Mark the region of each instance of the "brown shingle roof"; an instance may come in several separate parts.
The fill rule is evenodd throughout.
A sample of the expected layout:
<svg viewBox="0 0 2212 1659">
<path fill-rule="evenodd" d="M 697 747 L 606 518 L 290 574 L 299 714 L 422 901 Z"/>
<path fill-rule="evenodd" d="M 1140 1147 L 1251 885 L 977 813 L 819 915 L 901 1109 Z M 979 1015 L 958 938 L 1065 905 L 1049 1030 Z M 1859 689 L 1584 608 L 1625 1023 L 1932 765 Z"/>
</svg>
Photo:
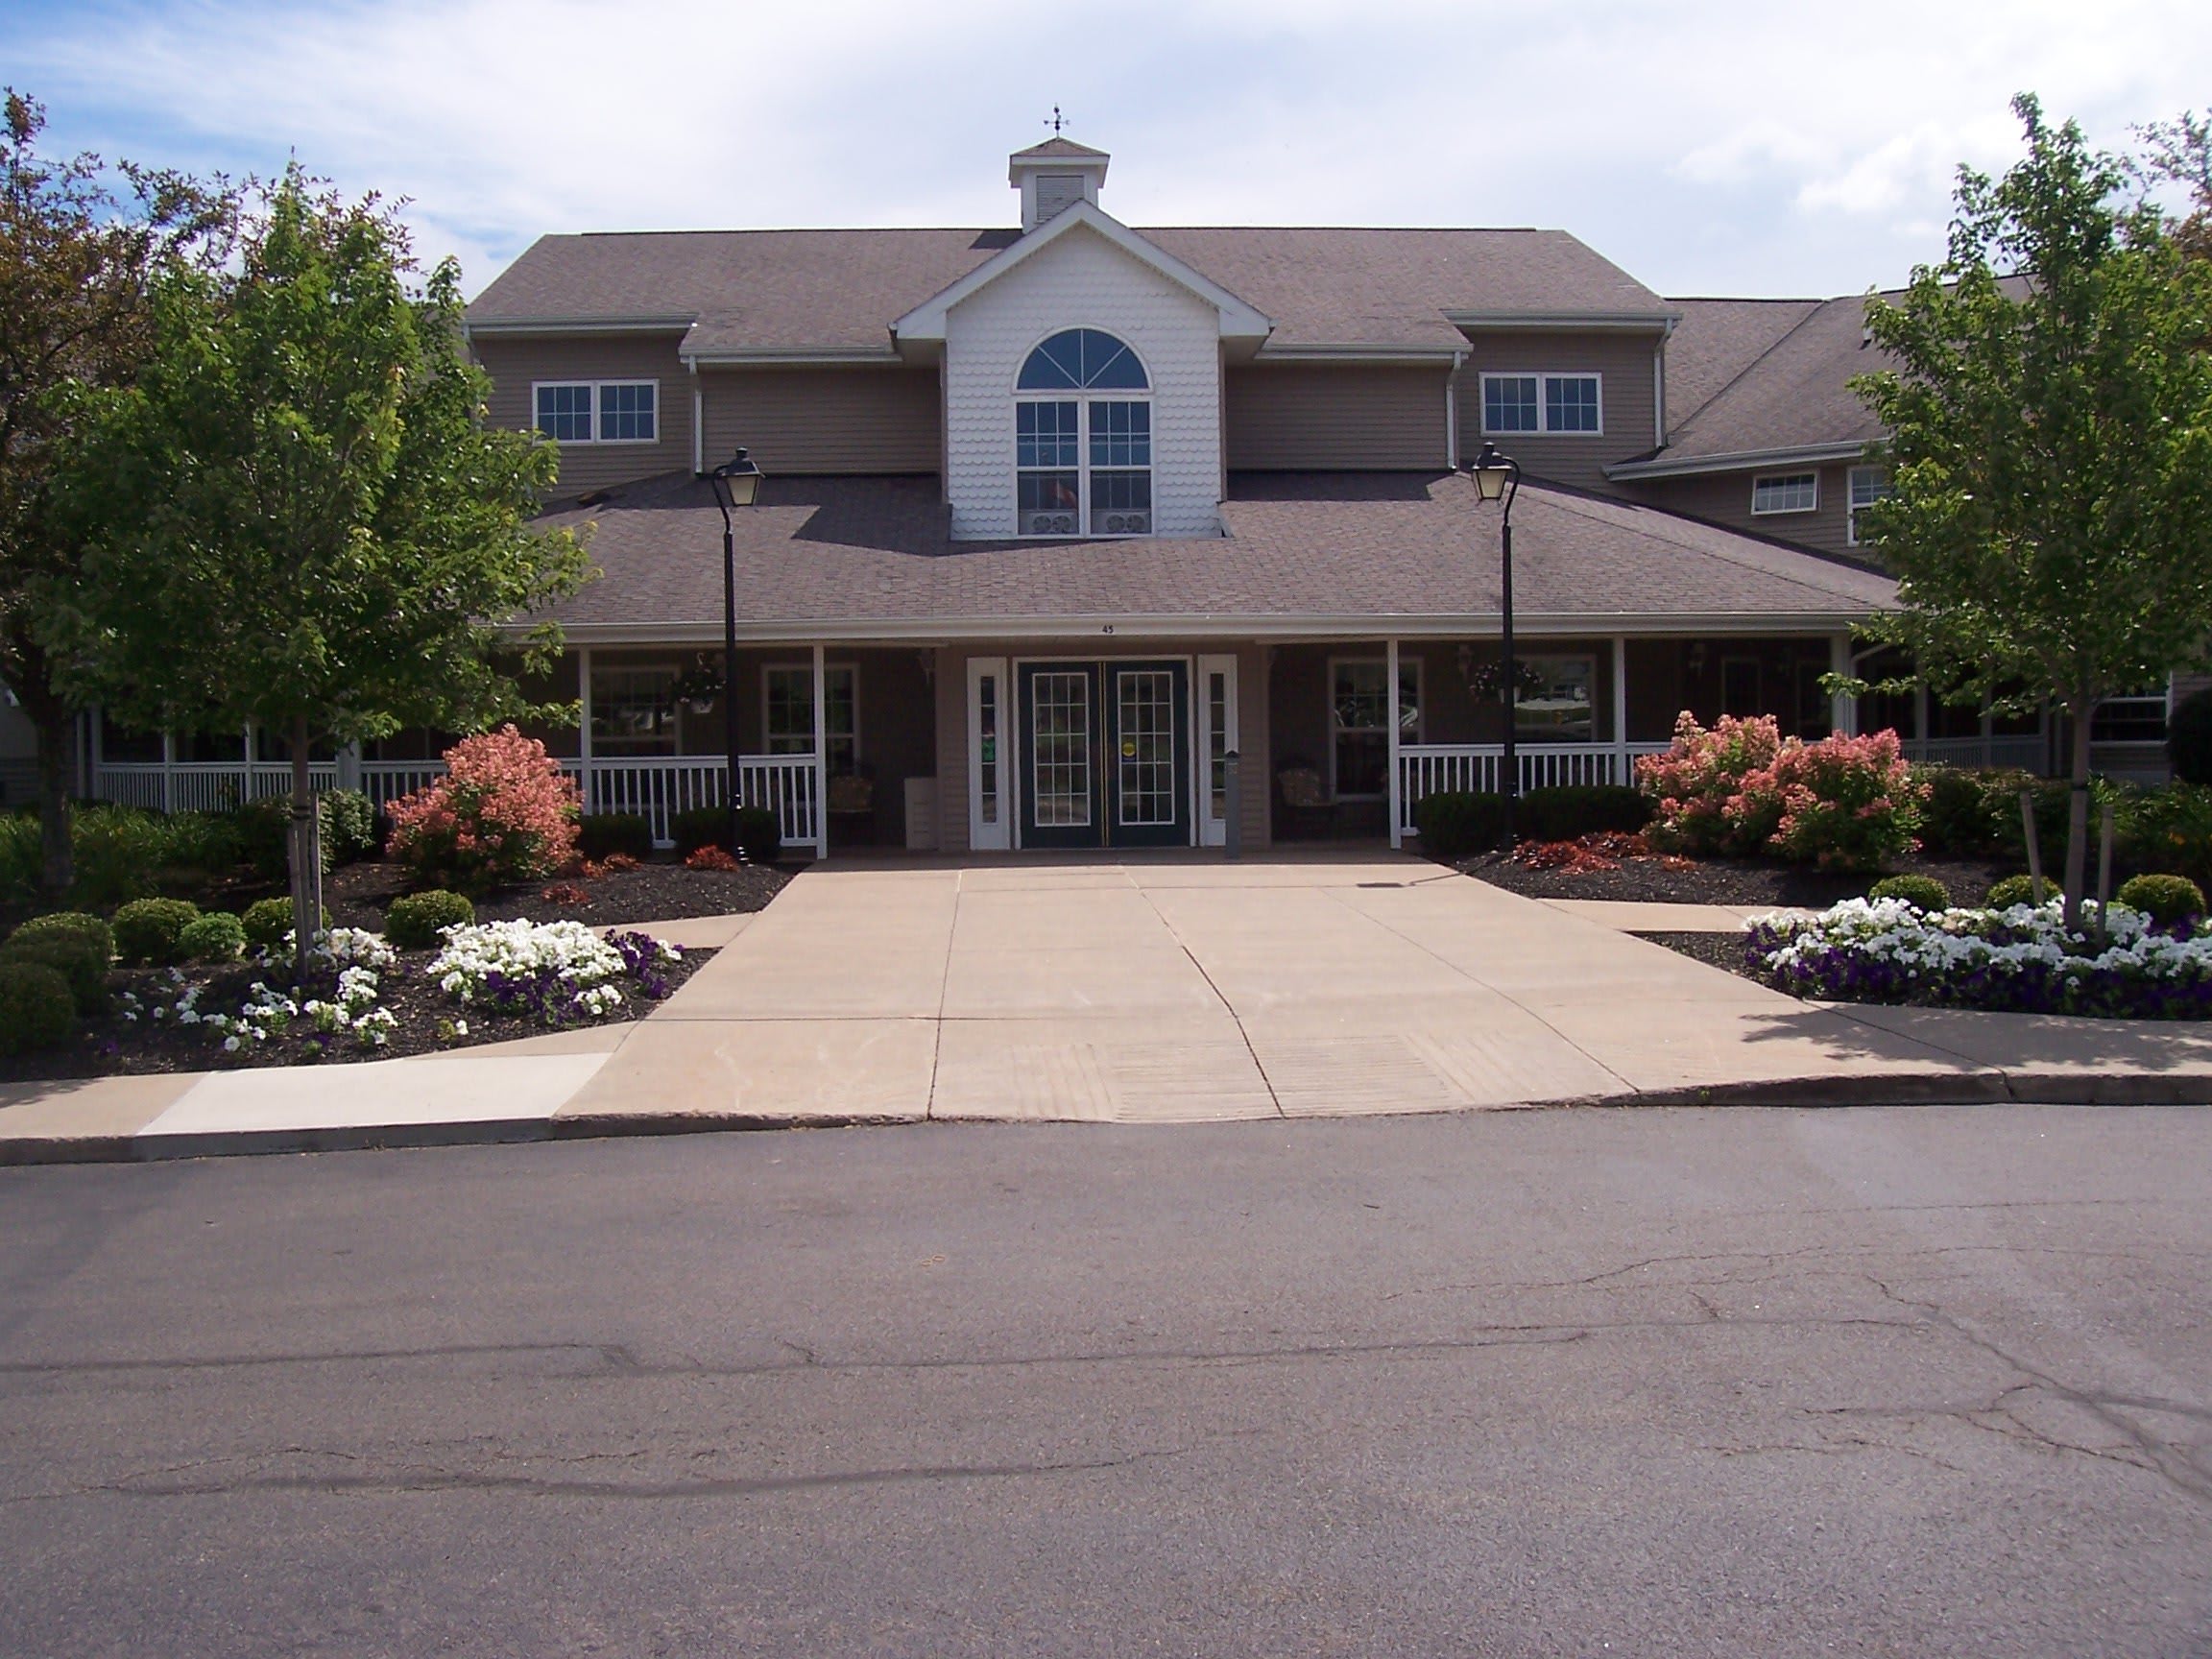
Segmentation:
<svg viewBox="0 0 2212 1659">
<path fill-rule="evenodd" d="M 1865 298 L 1854 296 L 1816 303 L 1746 362 L 1672 430 L 1662 459 L 1672 461 L 1846 443 L 1862 444 L 1882 436 L 1882 427 L 1847 383 L 1853 375 L 1887 366 L 1888 358 L 1864 344 Z M 1739 352 L 1771 325 L 1772 318 L 1748 314 L 1740 302 L 1732 302 L 1733 321 L 1743 334 L 1717 327 L 1706 331 L 1716 348 L 1725 340 Z M 1724 358 L 1726 350 L 1708 349 L 1708 361 Z M 1677 373 L 1671 348 L 1670 379 Z"/>
<path fill-rule="evenodd" d="M 469 307 L 472 325 L 699 319 L 694 345 L 766 350 L 889 347 L 891 324 L 1018 238 L 1010 229 L 661 231 L 545 236 L 534 244 Z M 1575 312 L 1665 315 L 1668 303 L 1570 235 L 1555 229 L 1180 228 L 1137 232 L 1261 310 L 1277 325 L 1270 346 L 1455 347 L 1463 341 L 1446 312 L 1541 316 Z"/>
<path fill-rule="evenodd" d="M 1013 154 L 1015 159 L 1109 159 L 1108 153 L 1089 147 L 1057 134 L 1053 137 Z"/>
<path fill-rule="evenodd" d="M 1666 364 L 1667 421 L 1671 431 L 1681 427 L 1746 369 L 1824 302 L 1818 300 L 1748 300 L 1698 298 L 1671 300 L 1681 316 L 1668 341 Z"/>
<path fill-rule="evenodd" d="M 1095 635 L 1101 617 L 1123 625 L 1171 621 L 1342 633 L 1345 621 L 1479 625 L 1499 611 L 1495 514 L 1478 507 L 1464 476 L 1271 474 L 1233 476 L 1224 538 L 1060 542 L 953 542 L 934 478 L 768 479 L 758 504 L 736 516 L 741 628 L 750 636 L 814 630 L 838 637 L 1024 625 L 1026 633 Z M 1651 626 L 1732 618 L 1766 627 L 1790 617 L 1841 625 L 1894 601 L 1894 583 L 1869 571 L 1650 508 L 1529 484 L 1516 503 L 1516 610 L 1527 625 L 1633 621 Z M 589 547 L 603 575 L 554 613 L 585 637 L 604 628 L 644 637 L 718 637 L 721 617 L 720 520 L 706 485 L 679 475 L 623 489 L 594 507 L 549 514 L 547 523 L 592 524 Z"/>
</svg>

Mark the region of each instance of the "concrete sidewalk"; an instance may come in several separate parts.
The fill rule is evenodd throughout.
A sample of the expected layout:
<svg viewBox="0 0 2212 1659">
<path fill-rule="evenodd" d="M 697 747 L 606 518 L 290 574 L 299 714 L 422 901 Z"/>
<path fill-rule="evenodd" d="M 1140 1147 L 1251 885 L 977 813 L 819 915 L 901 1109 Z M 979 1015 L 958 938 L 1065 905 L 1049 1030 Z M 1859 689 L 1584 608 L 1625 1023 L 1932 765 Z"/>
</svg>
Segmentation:
<svg viewBox="0 0 2212 1659">
<path fill-rule="evenodd" d="M 808 871 L 647 1020 L 411 1060 L 0 1089 L 0 1162 L 925 1118 L 1187 1121 L 1455 1110 L 1566 1102 L 1883 1103 L 1996 1099 L 2212 1101 L 2212 1033 L 2196 1026 L 1802 1003 L 1555 904 L 1527 900 L 1413 858 L 1372 854 L 1274 861 L 1008 861 Z M 685 926 L 703 944 L 728 920 Z"/>
</svg>

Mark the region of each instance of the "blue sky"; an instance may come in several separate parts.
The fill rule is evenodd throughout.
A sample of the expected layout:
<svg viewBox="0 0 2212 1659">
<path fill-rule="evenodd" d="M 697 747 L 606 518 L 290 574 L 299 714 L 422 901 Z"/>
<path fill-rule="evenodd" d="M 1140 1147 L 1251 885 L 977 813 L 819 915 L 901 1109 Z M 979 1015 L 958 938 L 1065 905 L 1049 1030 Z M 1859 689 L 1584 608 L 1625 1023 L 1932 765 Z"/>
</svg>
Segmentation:
<svg viewBox="0 0 2212 1659">
<path fill-rule="evenodd" d="M 88 149 L 203 171 L 274 172 L 291 154 L 347 189 L 404 197 L 422 252 L 461 256 L 471 293 L 541 231 L 732 226 L 1003 225 L 1016 212 L 1003 156 L 1039 137 L 1055 102 L 1071 115 L 1070 135 L 1115 155 L 1103 205 L 1130 224 L 1557 225 L 1666 294 L 1839 294 L 1901 280 L 1912 263 L 1939 255 L 1955 164 L 2002 167 L 2018 150 L 2008 99 L 2024 88 L 2115 146 L 2134 124 L 2212 105 L 2212 9 L 2196 0 L 1865 0 L 1808 7 L 1768 0 L 1527 0 L 1514 7 L 1410 0 L 1126 0 L 1111 8 L 949 0 L 940 5 L 736 0 L 406 0 L 278 4 L 264 0 L 11 0 L 0 12 L 0 78 L 48 104 L 50 150 Z"/>
</svg>

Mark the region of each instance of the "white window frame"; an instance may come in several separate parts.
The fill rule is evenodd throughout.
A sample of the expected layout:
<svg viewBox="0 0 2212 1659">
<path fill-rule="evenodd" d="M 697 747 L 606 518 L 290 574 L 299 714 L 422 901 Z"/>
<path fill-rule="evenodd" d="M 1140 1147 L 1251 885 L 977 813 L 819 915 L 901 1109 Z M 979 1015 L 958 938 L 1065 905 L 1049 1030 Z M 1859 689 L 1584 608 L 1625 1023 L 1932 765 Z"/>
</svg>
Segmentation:
<svg viewBox="0 0 2212 1659">
<path fill-rule="evenodd" d="M 1339 791 L 1337 781 L 1337 737 L 1345 733 L 1380 733 L 1387 743 L 1390 728 L 1341 728 L 1337 726 L 1334 683 L 1339 666 L 1373 665 L 1381 668 L 1387 682 L 1388 658 L 1360 654 L 1332 655 L 1327 661 L 1326 709 L 1328 755 L 1328 777 L 1331 799 L 1349 801 L 1384 800 L 1389 794 L 1386 760 L 1383 790 L 1350 795 Z M 1401 724 L 1400 744 L 1424 742 L 1427 712 L 1424 661 L 1420 656 L 1401 654 L 1399 661 L 1401 685 L 1392 688 L 1391 713 L 1402 723 L 1403 683 L 1409 669 L 1413 685 L 1416 719 L 1412 736 L 1407 736 Z"/>
<path fill-rule="evenodd" d="M 763 754 L 812 754 L 814 723 L 810 706 L 813 693 L 813 665 L 810 661 L 767 661 L 761 665 L 760 691 L 760 714 Z M 777 673 L 796 674 L 804 678 L 809 702 L 809 719 L 805 734 L 806 746 L 804 750 L 776 750 L 776 736 L 769 724 L 771 705 L 770 688 L 772 678 Z M 829 676 L 844 672 L 852 677 L 853 730 L 851 733 L 853 765 L 856 772 L 863 761 L 860 680 L 857 661 L 826 662 L 824 666 L 826 693 Z M 828 710 L 823 710 L 822 719 L 826 745 L 844 735 L 828 728 Z M 825 769 L 830 776 L 837 776 L 827 754 L 823 757 Z"/>
<path fill-rule="evenodd" d="M 1847 472 L 1847 512 L 1846 545 L 1857 546 L 1862 543 L 1858 528 L 1858 517 L 1862 509 L 1892 493 L 1887 469 L 1878 466 L 1853 466 Z M 1864 500 L 1861 500 L 1861 487 L 1863 482 L 1871 484 Z"/>
<path fill-rule="evenodd" d="M 1142 539 L 1159 535 L 1156 377 L 1147 360 L 1120 331 L 1091 323 L 1055 325 L 1027 346 L 1014 370 L 1017 379 L 1041 346 L 1072 328 L 1090 328 L 1108 335 L 1120 344 L 1144 371 L 1145 389 L 1067 389 L 1015 391 L 1015 404 L 1073 403 L 1077 405 L 1076 466 L 1078 499 L 1075 530 L 1066 533 L 1030 533 L 1021 524 L 1020 479 L 1024 472 L 1065 472 L 1069 468 L 1023 468 L 1020 462 L 1018 416 L 1014 441 L 1014 487 L 1017 539 L 1034 541 L 1079 541 Z M 1143 468 L 1107 466 L 1097 469 L 1113 475 L 1143 471 L 1150 484 L 1151 506 L 1146 510 L 1151 528 L 1142 532 L 1092 530 L 1092 425 L 1094 403 L 1142 403 L 1147 407 L 1147 461 Z"/>
<path fill-rule="evenodd" d="M 664 431 L 663 405 L 660 380 L 650 377 L 629 377 L 613 379 L 562 379 L 531 382 L 531 430 L 544 433 L 539 425 L 539 395 L 541 389 L 589 387 L 590 391 L 590 436 L 583 439 L 552 440 L 566 447 L 596 446 L 645 446 L 661 443 Z M 654 437 L 614 439 L 601 437 L 604 416 L 603 393 L 612 388 L 630 388 L 652 386 L 654 401 Z"/>
<path fill-rule="evenodd" d="M 1507 438 L 1554 437 L 1573 439 L 1602 438 L 1605 430 L 1605 402 L 1602 373 L 1593 371 L 1518 370 L 1484 372 L 1479 375 L 1479 410 L 1482 435 Z M 1536 380 L 1539 425 L 1533 432 L 1526 429 L 1494 430 L 1489 424 L 1487 388 L 1493 380 Z M 1556 425 L 1549 382 L 1555 379 L 1586 380 L 1596 385 L 1598 423 L 1594 429 L 1567 429 Z"/>
<path fill-rule="evenodd" d="M 1753 517 L 1784 517 L 1816 513 L 1819 508 L 1819 493 L 1820 474 L 1817 469 L 1755 474 L 1752 484 L 1751 513 Z M 1791 484 L 1800 479 L 1810 480 L 1812 487 L 1810 501 L 1804 505 L 1760 507 L 1760 493 L 1763 486 Z"/>
<path fill-rule="evenodd" d="M 1015 733 L 1009 660 L 1002 658 L 973 658 L 968 661 L 968 747 L 970 846 L 973 851 L 1007 850 L 1011 845 L 1013 824 L 1019 813 L 1019 781 L 1015 771 Z M 995 701 L 994 769 L 996 815 L 987 822 L 982 813 L 981 687 L 986 678 L 992 682 Z"/>
</svg>

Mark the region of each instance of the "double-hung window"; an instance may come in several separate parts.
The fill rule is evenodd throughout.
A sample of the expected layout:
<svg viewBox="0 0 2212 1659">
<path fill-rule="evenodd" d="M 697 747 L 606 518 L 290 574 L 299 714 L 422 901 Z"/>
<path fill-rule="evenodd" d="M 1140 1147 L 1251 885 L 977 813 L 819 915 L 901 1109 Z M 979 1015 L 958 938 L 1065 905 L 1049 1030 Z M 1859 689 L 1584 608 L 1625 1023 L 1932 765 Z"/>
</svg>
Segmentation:
<svg viewBox="0 0 2212 1659">
<path fill-rule="evenodd" d="M 1874 466 L 1858 466 L 1850 469 L 1848 473 L 1849 510 L 1846 544 L 1857 546 L 1862 541 L 1859 519 L 1861 510 L 1893 493 L 1886 468 Z"/>
<path fill-rule="evenodd" d="M 1144 367 L 1123 342 L 1098 329 L 1077 328 L 1056 333 L 1029 354 L 1016 382 L 1016 526 L 1021 536 L 1144 535 L 1152 533 L 1152 407 Z"/>
<path fill-rule="evenodd" d="M 546 436 L 565 445 L 631 443 L 652 443 L 658 440 L 658 382 L 633 381 L 538 383 L 534 386 L 535 426 Z"/>
<path fill-rule="evenodd" d="M 1482 397 L 1482 429 L 1485 434 L 1518 434 L 1599 435 L 1602 433 L 1601 378 L 1599 374 L 1535 373 L 1483 373 L 1480 378 Z"/>
<path fill-rule="evenodd" d="M 1815 512 L 1818 506 L 1818 474 L 1813 471 L 1795 473 L 1757 475 L 1754 480 L 1751 511 L 1754 516 L 1786 515 Z"/>
<path fill-rule="evenodd" d="M 814 748 L 813 674 L 811 664 L 769 665 L 764 672 L 764 749 L 771 755 L 810 754 Z M 834 777 L 855 772 L 859 759 L 855 664 L 826 664 L 825 669 L 825 733 L 829 774 Z"/>
</svg>

